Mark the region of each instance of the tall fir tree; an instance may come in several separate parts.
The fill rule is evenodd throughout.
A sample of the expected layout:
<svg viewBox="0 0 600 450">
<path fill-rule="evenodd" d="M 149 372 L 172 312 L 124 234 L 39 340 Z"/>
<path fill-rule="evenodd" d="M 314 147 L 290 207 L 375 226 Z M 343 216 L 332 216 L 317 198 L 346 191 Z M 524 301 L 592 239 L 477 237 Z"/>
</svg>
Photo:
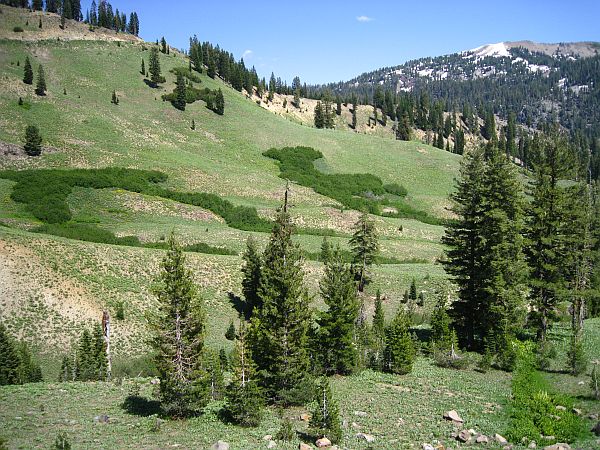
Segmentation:
<svg viewBox="0 0 600 450">
<path fill-rule="evenodd" d="M 545 342 L 550 327 L 558 318 L 558 305 L 566 288 L 566 282 L 563 270 L 563 255 L 561 250 L 564 246 L 565 194 L 561 181 L 566 178 L 570 170 L 567 140 L 556 131 L 552 135 L 544 137 L 537 136 L 532 144 L 531 162 L 533 169 L 533 174 L 529 192 L 532 199 L 527 212 L 527 239 L 526 254 L 531 271 L 529 279 L 529 298 L 532 308 L 529 317 L 529 322 L 535 330 L 539 341 Z"/>
<path fill-rule="evenodd" d="M 243 320 L 240 324 L 238 337 L 233 358 L 233 378 L 226 391 L 224 411 L 229 420 L 239 425 L 247 427 L 254 427 L 259 425 L 261 420 L 264 401 L 260 388 L 257 381 L 256 367 L 252 359 L 251 353 L 246 341 L 246 330 Z"/>
<path fill-rule="evenodd" d="M 386 330 L 384 361 L 384 371 L 397 374 L 406 374 L 412 371 L 412 367 L 416 354 L 413 341 L 409 329 L 409 319 L 403 307 L 401 305 L 398 312 Z"/>
<path fill-rule="evenodd" d="M 251 350 L 259 371 L 259 377 L 269 399 L 285 402 L 288 395 L 304 381 L 309 371 L 308 347 L 307 336 L 310 323 L 309 296 L 304 283 L 304 277 L 300 247 L 292 242 L 293 226 L 286 204 L 278 213 L 263 258 L 259 295 L 262 306 L 257 317 L 253 321 Z"/>
<path fill-rule="evenodd" d="M 449 312 L 458 335 L 464 345 L 470 349 L 476 348 L 476 337 L 481 335 L 482 330 L 478 323 L 483 313 L 482 306 L 485 296 L 481 268 L 483 263 L 484 253 L 483 237 L 481 231 L 481 225 L 483 213 L 484 189 L 484 165 L 483 150 L 477 149 L 464 155 L 461 164 L 459 177 L 456 183 L 455 192 L 450 196 L 453 203 L 452 211 L 458 219 L 447 225 L 443 239 L 443 243 L 447 246 L 447 258 L 444 262 L 445 271 L 449 274 L 458 287 L 458 298 L 453 302 Z"/>
<path fill-rule="evenodd" d="M 35 11 L 42 11 L 43 9 L 43 0 L 32 0 L 31 4 L 31 8 Z"/>
<path fill-rule="evenodd" d="M 40 156 L 42 149 L 41 145 L 42 143 L 42 139 L 41 135 L 37 126 L 33 125 L 26 126 L 25 137 L 25 142 L 24 149 L 25 153 L 29 156 Z"/>
<path fill-rule="evenodd" d="M 19 384 L 19 367 L 20 363 L 19 354 L 15 344 L 3 324 L 0 323 L 0 386 L 3 385 Z"/>
<path fill-rule="evenodd" d="M 42 96 L 46 95 L 46 91 L 47 87 L 46 86 L 45 75 L 44 70 L 42 65 L 40 64 L 38 68 L 38 74 L 35 92 L 38 96 Z"/>
<path fill-rule="evenodd" d="M 319 129 L 324 128 L 325 121 L 324 120 L 324 114 L 322 105 L 320 101 L 317 101 L 316 105 L 314 109 L 314 126 Z"/>
<path fill-rule="evenodd" d="M 370 220 L 367 214 L 363 212 L 354 226 L 354 233 L 349 243 L 353 254 L 353 268 L 357 284 L 358 291 L 363 292 L 364 288 L 370 281 L 369 269 L 374 262 L 379 251 L 378 235 L 374 222 Z"/>
<path fill-rule="evenodd" d="M 184 76 L 181 72 L 177 72 L 176 84 L 175 93 L 175 97 L 172 103 L 175 108 L 185 112 L 186 104 L 186 84 Z"/>
<path fill-rule="evenodd" d="M 162 407 L 166 414 L 173 417 L 182 417 L 196 413 L 205 405 L 208 399 L 206 377 L 205 373 L 202 369 L 201 358 L 204 344 L 205 326 L 205 312 L 191 273 L 185 266 L 185 258 L 182 249 L 176 241 L 173 234 L 168 239 L 168 250 L 162 262 L 157 286 L 154 291 L 159 303 L 158 311 L 151 321 L 153 332 L 152 345 L 155 351 L 155 363 L 160 377 L 159 396 Z"/>
<path fill-rule="evenodd" d="M 354 278 L 350 267 L 344 263 L 340 248 L 336 247 L 325 265 L 325 272 L 320 284 L 320 293 L 328 309 L 322 312 L 318 320 L 319 332 L 320 353 L 322 360 L 322 366 L 327 374 L 349 374 L 355 369 L 358 360 L 355 328 L 358 317 L 359 306 Z"/>
<path fill-rule="evenodd" d="M 149 65 L 149 70 L 151 81 L 155 86 L 162 81 L 161 68 L 159 58 L 159 52 L 157 47 L 152 47 L 150 51 L 149 60 L 148 67 Z"/>
<path fill-rule="evenodd" d="M 25 63 L 23 67 L 23 83 L 28 84 L 33 84 L 33 70 L 31 67 L 31 61 L 29 61 L 29 56 L 25 56 Z"/>
<path fill-rule="evenodd" d="M 242 290 L 245 301 L 244 311 L 246 318 L 249 319 L 262 308 L 262 303 L 259 294 L 261 275 L 262 259 L 256 241 L 251 237 L 249 237 L 246 244 L 246 249 L 242 258 L 244 262 L 242 269 L 243 276 L 242 283 Z"/>
<path fill-rule="evenodd" d="M 52 13 L 57 13 L 58 11 L 58 0 L 46 0 L 46 11 Z"/>
</svg>

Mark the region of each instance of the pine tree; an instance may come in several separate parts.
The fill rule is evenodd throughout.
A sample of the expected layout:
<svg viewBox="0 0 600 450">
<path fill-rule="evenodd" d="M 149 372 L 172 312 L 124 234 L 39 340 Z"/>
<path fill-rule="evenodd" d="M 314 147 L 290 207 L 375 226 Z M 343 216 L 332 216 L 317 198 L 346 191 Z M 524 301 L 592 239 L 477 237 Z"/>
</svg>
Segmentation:
<svg viewBox="0 0 600 450">
<path fill-rule="evenodd" d="M 406 374 L 412 371 L 412 367 L 415 357 L 415 350 L 413 341 L 409 331 L 409 320 L 406 313 L 401 306 L 391 324 L 387 327 L 386 332 L 384 360 L 384 371 L 397 374 Z"/>
<path fill-rule="evenodd" d="M 142 57 L 141 62 L 141 68 L 140 72 L 143 76 L 144 75 L 146 74 L 145 63 L 144 59 Z"/>
<path fill-rule="evenodd" d="M 497 137 L 495 120 L 495 116 L 492 110 L 488 110 L 485 117 L 484 126 L 482 134 L 485 139 L 495 144 L 497 143 Z"/>
<path fill-rule="evenodd" d="M 246 244 L 246 250 L 243 255 L 244 266 L 242 268 L 243 277 L 242 282 L 242 290 L 245 301 L 244 313 L 247 318 L 251 317 L 259 311 L 262 307 L 262 303 L 259 294 L 262 260 L 255 240 L 251 237 L 249 237 Z"/>
<path fill-rule="evenodd" d="M 352 237 L 349 242 L 353 253 L 353 268 L 359 292 L 363 292 L 364 288 L 370 281 L 369 268 L 375 261 L 379 248 L 377 231 L 374 222 L 371 221 L 366 213 L 362 213 L 358 220 L 354 226 L 354 232 Z"/>
<path fill-rule="evenodd" d="M 304 273 L 302 267 L 301 251 L 298 246 L 292 242 L 293 226 L 286 207 L 277 213 L 269 242 L 264 252 L 259 293 L 262 308 L 253 323 L 251 350 L 257 364 L 262 386 L 263 384 L 270 399 L 286 401 L 287 395 L 304 382 L 309 370 L 307 335 L 309 327 L 310 316 L 308 291 L 304 285 Z"/>
<path fill-rule="evenodd" d="M 25 136 L 25 142 L 24 149 L 25 153 L 29 156 L 40 156 L 42 149 L 41 145 L 42 143 L 42 138 L 39 131 L 38 127 L 34 125 L 30 125 L 26 127 Z"/>
<path fill-rule="evenodd" d="M 530 187 L 529 194 L 532 199 L 527 212 L 527 240 L 526 253 L 531 272 L 529 279 L 530 289 L 529 299 L 532 305 L 529 320 L 536 331 L 538 340 L 544 342 L 551 324 L 558 319 L 557 308 L 566 286 L 563 269 L 563 256 L 560 249 L 564 248 L 565 192 L 560 182 L 570 171 L 566 139 L 555 133 L 549 137 L 535 138 L 532 151 L 533 180 Z"/>
<path fill-rule="evenodd" d="M 58 9 L 57 0 L 47 0 L 46 3 L 46 11 L 52 13 L 57 13 L 58 11 Z"/>
<path fill-rule="evenodd" d="M 62 359 L 60 372 L 58 381 L 61 382 L 74 381 L 73 374 L 73 367 L 71 362 L 72 360 L 70 357 L 65 355 Z"/>
<path fill-rule="evenodd" d="M 189 127 L 193 130 L 197 129 L 196 128 L 195 120 L 193 119 L 192 118 L 191 127 Z"/>
<path fill-rule="evenodd" d="M 213 58 L 212 56 L 208 58 L 207 67 L 207 74 L 210 78 L 214 79 L 216 75 L 216 65 L 214 57 Z"/>
<path fill-rule="evenodd" d="M 320 256 L 319 257 L 321 262 L 325 264 L 329 261 L 332 255 L 332 248 L 330 243 L 326 236 L 325 238 L 324 236 L 321 246 Z"/>
<path fill-rule="evenodd" d="M 323 128 L 325 123 L 324 118 L 322 105 L 320 101 L 317 101 L 317 103 L 314 110 L 314 123 L 315 127 L 319 129 Z"/>
<path fill-rule="evenodd" d="M 162 82 L 161 69 L 159 58 L 159 53 L 157 47 L 152 47 L 150 51 L 149 62 L 149 70 L 151 77 L 151 81 L 155 86 L 159 83 Z"/>
<path fill-rule="evenodd" d="M 46 93 L 46 84 L 44 70 L 42 65 L 40 63 L 38 70 L 38 77 L 35 92 L 38 96 L 44 96 Z"/>
<path fill-rule="evenodd" d="M 205 313 L 190 271 L 185 266 L 185 255 L 172 234 L 168 241 L 168 250 L 162 262 L 162 270 L 158 279 L 159 285 L 153 290 L 159 301 L 158 313 L 150 321 L 155 334 L 152 342 L 155 353 L 155 362 L 160 378 L 160 398 L 163 409 L 167 415 L 174 417 L 182 417 L 196 412 L 205 405 L 207 400 L 206 385 L 201 364 L 205 330 Z"/>
<path fill-rule="evenodd" d="M 385 314 L 383 308 L 381 294 L 380 290 L 378 289 L 376 294 L 374 315 L 372 325 L 372 333 L 374 344 L 373 349 L 374 353 L 372 357 L 371 367 L 378 369 L 382 369 L 383 361 L 383 357 L 385 346 Z"/>
<path fill-rule="evenodd" d="M 167 52 L 167 44 L 165 39 L 164 36 L 163 36 L 160 41 L 161 52 L 164 54 L 168 53 Z"/>
<path fill-rule="evenodd" d="M 451 197 L 453 204 L 452 210 L 458 219 L 448 224 L 443 239 L 443 243 L 448 246 L 447 255 L 447 260 L 443 263 L 445 271 L 450 275 L 458 287 L 458 298 L 453 302 L 449 313 L 459 337 L 469 349 L 475 348 L 476 336 L 480 335 L 481 329 L 478 322 L 483 313 L 481 308 L 485 295 L 481 269 L 483 262 L 484 253 L 481 231 L 481 224 L 483 213 L 483 205 L 484 189 L 483 182 L 484 168 L 483 151 L 475 150 L 463 156 L 455 192 Z"/>
<path fill-rule="evenodd" d="M 224 98 L 222 90 L 219 88 L 216 93 L 215 96 L 215 112 L 220 115 L 223 115 L 225 106 Z"/>
<path fill-rule="evenodd" d="M 342 111 L 342 101 L 339 95 L 337 95 L 336 98 L 336 115 L 340 116 Z"/>
<path fill-rule="evenodd" d="M 175 108 L 185 112 L 186 104 L 186 89 L 185 78 L 181 72 L 177 72 L 176 84 L 175 93 L 175 98 L 172 103 Z"/>
<path fill-rule="evenodd" d="M 19 370 L 20 360 L 18 351 L 13 341 L 9 336 L 4 325 L 0 323 L 0 385 L 6 385 L 17 384 L 19 381 Z"/>
<path fill-rule="evenodd" d="M 320 284 L 320 293 L 328 309 L 321 313 L 317 322 L 319 326 L 319 342 L 323 368 L 327 374 L 350 374 L 356 366 L 358 358 L 355 342 L 355 325 L 358 319 L 359 305 L 354 278 L 350 267 L 344 263 L 340 249 L 336 247 L 325 265 L 325 272 Z"/>
<path fill-rule="evenodd" d="M 81 381 L 89 381 L 95 379 L 95 353 L 91 335 L 87 329 L 84 329 L 80 338 L 76 353 L 75 366 L 76 380 Z"/>
<path fill-rule="evenodd" d="M 443 350 L 448 348 L 450 344 L 450 318 L 447 312 L 446 305 L 446 299 L 440 296 L 432 314 L 431 321 L 432 336 L 431 337 L 432 342 L 436 345 L 436 347 Z"/>
<path fill-rule="evenodd" d="M 409 141 L 411 136 L 411 131 L 408 114 L 407 112 L 403 112 L 397 126 L 396 137 L 398 140 Z"/>
<path fill-rule="evenodd" d="M 352 127 L 355 131 L 356 130 L 357 124 L 357 105 L 356 100 L 354 103 L 353 101 L 352 118 Z"/>
<path fill-rule="evenodd" d="M 63 0 L 62 3 L 61 13 L 61 17 L 64 19 L 73 19 L 73 12 L 72 1 L 70 0 Z"/>
<path fill-rule="evenodd" d="M 43 381 L 42 373 L 40 365 L 35 362 L 28 345 L 24 342 L 20 342 L 18 346 L 19 358 L 19 384 L 38 382 Z"/>
<path fill-rule="evenodd" d="M 323 128 L 334 128 L 334 112 L 332 106 L 332 100 L 331 93 L 327 90 L 323 96 L 322 101 L 323 123 Z"/>
<path fill-rule="evenodd" d="M 33 72 L 31 64 L 28 56 L 27 55 L 25 60 L 24 67 L 24 73 L 23 82 L 30 85 L 33 84 Z"/>
<path fill-rule="evenodd" d="M 417 291 L 416 280 L 413 278 L 411 283 L 409 297 L 410 300 L 417 300 L 417 295 L 418 297 Z"/>
<path fill-rule="evenodd" d="M 272 72 L 270 79 L 268 89 L 268 96 L 267 98 L 268 102 L 272 102 L 274 98 L 274 96 L 276 89 L 276 80 L 274 75 Z"/>
<path fill-rule="evenodd" d="M 257 382 L 255 365 L 252 359 L 252 355 L 246 341 L 246 334 L 244 322 L 241 322 L 234 358 L 233 378 L 226 391 L 226 396 L 224 410 L 227 417 L 233 422 L 239 425 L 247 427 L 254 427 L 259 425 L 262 417 L 263 397 Z"/>
<path fill-rule="evenodd" d="M 119 100 L 117 96 L 116 91 L 113 90 L 112 96 L 111 99 L 111 103 L 117 105 L 119 104 Z"/>
<path fill-rule="evenodd" d="M 340 441 L 342 437 L 342 433 L 339 415 L 339 409 L 337 403 L 333 398 L 329 381 L 327 378 L 323 378 L 318 385 L 318 397 L 317 404 L 311 416 L 309 426 L 315 434 L 320 437 L 326 437 L 334 444 Z"/>
<path fill-rule="evenodd" d="M 205 349 L 203 356 L 203 361 L 207 375 L 208 394 L 210 399 L 214 401 L 222 400 L 225 392 L 224 381 L 224 369 L 222 360 L 220 357 L 220 353 L 212 349 Z"/>
<path fill-rule="evenodd" d="M 301 83 L 300 79 L 297 75 L 293 80 L 292 85 L 292 89 L 294 97 L 293 99 L 293 103 L 296 108 L 300 108 L 301 104 Z"/>
<path fill-rule="evenodd" d="M 106 342 L 104 338 L 102 327 L 99 322 L 94 328 L 92 342 L 92 352 L 94 371 L 92 379 L 94 380 L 103 381 L 107 380 L 108 376 L 107 370 L 108 362 L 106 350 Z"/>
<path fill-rule="evenodd" d="M 228 328 L 225 334 L 225 338 L 228 340 L 233 341 L 236 339 L 236 331 L 235 326 L 233 322 L 233 320 L 231 320 Z"/>
<path fill-rule="evenodd" d="M 516 117 L 514 113 L 510 111 L 508 118 L 505 137 L 506 139 L 506 152 L 509 156 L 513 157 L 517 157 L 516 138 Z"/>
</svg>

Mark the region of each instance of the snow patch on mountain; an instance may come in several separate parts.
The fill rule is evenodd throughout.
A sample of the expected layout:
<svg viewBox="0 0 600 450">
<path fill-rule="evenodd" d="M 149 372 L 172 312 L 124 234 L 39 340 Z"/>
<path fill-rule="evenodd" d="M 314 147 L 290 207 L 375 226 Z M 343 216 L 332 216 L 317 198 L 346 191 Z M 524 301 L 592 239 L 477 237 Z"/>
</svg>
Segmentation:
<svg viewBox="0 0 600 450">
<path fill-rule="evenodd" d="M 510 53 L 504 42 L 500 42 L 493 44 L 487 44 L 470 50 L 464 53 L 467 54 L 466 58 L 474 57 L 478 59 L 490 56 L 497 57 L 511 57 Z"/>
</svg>

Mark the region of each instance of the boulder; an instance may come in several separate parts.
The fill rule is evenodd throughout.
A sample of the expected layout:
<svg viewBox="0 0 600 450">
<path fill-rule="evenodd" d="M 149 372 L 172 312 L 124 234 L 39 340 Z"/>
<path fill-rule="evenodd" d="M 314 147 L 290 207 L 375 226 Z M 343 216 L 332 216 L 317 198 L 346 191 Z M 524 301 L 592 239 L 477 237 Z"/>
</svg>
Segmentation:
<svg viewBox="0 0 600 450">
<path fill-rule="evenodd" d="M 220 441 L 218 441 L 212 445 L 211 450 L 229 450 L 229 445 L 227 442 L 219 440 Z"/>
<path fill-rule="evenodd" d="M 471 435 L 468 430 L 463 430 L 459 432 L 456 438 L 458 440 L 464 443 L 468 442 L 470 440 L 471 436 Z"/>
<path fill-rule="evenodd" d="M 366 412 L 362 411 L 356 411 L 354 412 L 355 416 L 364 417 L 368 416 L 368 414 Z"/>
<path fill-rule="evenodd" d="M 434 448 L 431 444 L 427 443 L 423 443 L 425 444 L 422 444 L 422 450 L 434 450 Z"/>
<path fill-rule="evenodd" d="M 583 414 L 581 410 L 577 408 L 572 408 L 572 412 L 576 415 L 578 416 L 582 416 L 582 414 Z"/>
<path fill-rule="evenodd" d="M 272 435 L 265 435 L 263 438 L 263 440 L 267 441 L 271 441 L 272 439 Z"/>
<path fill-rule="evenodd" d="M 447 420 L 451 420 L 455 422 L 463 423 L 464 421 L 455 410 L 451 410 L 444 413 L 443 417 Z"/>
<path fill-rule="evenodd" d="M 534 441 L 533 441 L 528 445 L 528 449 L 536 449 L 537 447 L 537 443 Z"/>
<path fill-rule="evenodd" d="M 486 435 L 480 434 L 476 436 L 476 443 L 482 444 L 486 444 L 489 443 L 489 439 Z"/>
<path fill-rule="evenodd" d="M 362 439 L 369 443 L 371 443 L 375 441 L 375 437 L 371 435 L 364 433 L 357 433 L 356 436 L 359 440 Z"/>
<path fill-rule="evenodd" d="M 312 450 L 312 446 L 309 445 L 304 443 L 300 443 L 298 448 L 300 449 L 298 450 Z"/>
<path fill-rule="evenodd" d="M 102 423 L 105 424 L 109 423 L 110 419 L 108 415 L 102 414 L 104 415 L 95 416 L 94 418 L 94 422 L 98 423 Z"/>
<path fill-rule="evenodd" d="M 270 440 L 267 445 L 267 448 L 270 449 L 274 448 L 278 445 L 277 444 L 275 441 L 271 440 Z"/>
<path fill-rule="evenodd" d="M 299 416 L 300 420 L 304 421 L 305 422 L 309 422 L 311 417 L 311 415 L 306 413 L 304 413 Z"/>
<path fill-rule="evenodd" d="M 502 436 L 496 433 L 494 437 L 495 441 L 499 444 L 501 445 L 505 445 L 508 444 L 508 441 Z"/>
<path fill-rule="evenodd" d="M 556 444 L 544 447 L 544 450 L 571 450 L 571 448 L 569 444 L 563 443 L 556 443 Z"/>
<path fill-rule="evenodd" d="M 561 405 L 558 405 L 554 408 L 557 410 L 562 411 L 566 411 L 566 407 Z"/>
<path fill-rule="evenodd" d="M 323 438 L 318 439 L 315 444 L 316 444 L 317 448 L 321 448 L 330 447 L 332 444 L 330 440 L 326 437 L 321 437 Z"/>
</svg>

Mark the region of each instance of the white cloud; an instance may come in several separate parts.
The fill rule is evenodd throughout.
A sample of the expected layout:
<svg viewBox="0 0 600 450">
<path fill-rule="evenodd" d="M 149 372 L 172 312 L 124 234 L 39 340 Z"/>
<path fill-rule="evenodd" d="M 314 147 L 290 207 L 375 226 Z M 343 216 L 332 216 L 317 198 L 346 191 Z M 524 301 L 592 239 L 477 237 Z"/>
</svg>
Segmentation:
<svg viewBox="0 0 600 450">
<path fill-rule="evenodd" d="M 242 56 L 244 58 L 248 58 L 252 56 L 253 55 L 253 51 L 249 49 L 248 49 L 246 50 L 245 50 Z"/>
<path fill-rule="evenodd" d="M 368 16 L 363 15 L 355 17 L 357 18 L 355 19 L 360 22 L 369 22 L 374 20 L 373 18 Z"/>
</svg>

